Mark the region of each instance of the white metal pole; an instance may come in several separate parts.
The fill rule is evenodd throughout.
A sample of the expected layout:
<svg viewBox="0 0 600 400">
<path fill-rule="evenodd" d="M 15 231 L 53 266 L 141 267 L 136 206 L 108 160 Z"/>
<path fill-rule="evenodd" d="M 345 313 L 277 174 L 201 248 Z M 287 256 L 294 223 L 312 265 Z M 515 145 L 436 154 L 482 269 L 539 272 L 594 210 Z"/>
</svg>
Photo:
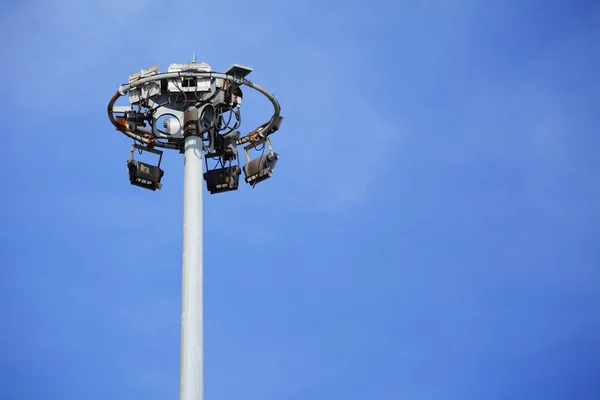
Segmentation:
<svg viewBox="0 0 600 400">
<path fill-rule="evenodd" d="M 195 136 L 189 136 L 185 138 L 184 157 L 184 200 L 183 223 L 182 291 L 181 337 L 180 370 L 180 400 L 204 400 L 203 353 L 203 227 L 202 204 L 202 161 L 202 138 Z"/>
</svg>

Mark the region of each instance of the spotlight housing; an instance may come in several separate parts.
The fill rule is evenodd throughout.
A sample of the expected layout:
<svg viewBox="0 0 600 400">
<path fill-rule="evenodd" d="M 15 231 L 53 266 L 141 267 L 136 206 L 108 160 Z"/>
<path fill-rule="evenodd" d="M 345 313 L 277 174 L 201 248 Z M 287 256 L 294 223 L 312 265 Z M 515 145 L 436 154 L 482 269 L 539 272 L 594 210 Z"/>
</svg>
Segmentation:
<svg viewBox="0 0 600 400">
<path fill-rule="evenodd" d="M 227 167 L 210 170 L 203 174 L 206 182 L 208 191 L 213 194 L 236 190 L 238 189 L 239 181 L 239 176 L 241 173 L 240 167 L 236 165 Z"/>
<path fill-rule="evenodd" d="M 160 164 L 162 157 L 162 152 L 158 150 L 152 149 L 136 144 L 134 144 L 131 150 L 129 159 L 127 161 L 127 165 L 130 183 L 135 186 L 137 186 L 154 191 L 162 188 L 161 179 L 165 172 L 160 168 Z M 133 159 L 133 154 L 136 149 L 149 152 L 160 155 L 158 165 L 155 166 L 150 164 Z"/>
<path fill-rule="evenodd" d="M 271 152 L 247 163 L 244 167 L 245 181 L 253 186 L 271 177 L 273 173 L 276 164 L 279 157 L 277 153 Z"/>
</svg>

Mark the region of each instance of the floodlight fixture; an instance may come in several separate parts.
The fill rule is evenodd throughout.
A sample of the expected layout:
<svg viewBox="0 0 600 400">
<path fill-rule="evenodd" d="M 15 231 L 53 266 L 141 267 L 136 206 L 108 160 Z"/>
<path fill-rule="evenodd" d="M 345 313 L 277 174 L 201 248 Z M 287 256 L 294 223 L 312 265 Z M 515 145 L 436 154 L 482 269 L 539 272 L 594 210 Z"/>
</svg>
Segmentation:
<svg viewBox="0 0 600 400">
<path fill-rule="evenodd" d="M 206 182 L 208 191 L 213 194 L 236 190 L 238 189 L 239 181 L 239 176 L 241 173 L 240 167 L 236 165 L 210 170 L 203 174 Z"/>
<path fill-rule="evenodd" d="M 271 177 L 272 177 L 275 166 L 279 157 L 277 153 L 269 153 L 251 161 L 244 166 L 245 181 L 253 186 Z"/>
<path fill-rule="evenodd" d="M 134 144 L 131 149 L 129 158 L 127 161 L 127 166 L 129 174 L 130 184 L 154 191 L 162 188 L 161 180 L 165 172 L 160 167 L 160 163 L 162 159 L 162 151 L 157 150 L 136 144 Z M 133 154 L 137 148 L 141 152 L 145 151 L 159 155 L 159 160 L 156 166 L 133 159 Z"/>
<path fill-rule="evenodd" d="M 244 167 L 245 181 L 254 187 L 258 183 L 270 178 L 273 174 L 274 169 L 279 157 L 273 150 L 270 140 L 267 138 L 257 143 L 249 145 L 244 148 L 246 157 L 248 162 Z M 260 157 L 251 161 L 248 152 L 248 150 L 255 148 L 262 143 L 264 152 L 264 146 L 268 145 L 269 149 L 269 153 L 261 155 Z"/>
</svg>

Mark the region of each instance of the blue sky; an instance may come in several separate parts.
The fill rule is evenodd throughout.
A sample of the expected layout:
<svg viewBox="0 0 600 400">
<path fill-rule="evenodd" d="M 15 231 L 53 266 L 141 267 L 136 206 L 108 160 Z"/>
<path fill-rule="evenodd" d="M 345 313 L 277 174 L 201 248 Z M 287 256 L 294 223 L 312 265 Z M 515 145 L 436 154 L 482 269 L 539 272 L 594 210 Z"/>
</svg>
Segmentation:
<svg viewBox="0 0 600 400">
<path fill-rule="evenodd" d="M 88 4 L 59 0 L 52 2 L 26 1 L 2 5 L 0 32 L 3 38 L 2 93 L 3 146 L 0 228 L 0 399 L 175 399 L 178 395 L 183 161 L 178 153 L 165 154 L 163 189 L 154 193 L 128 185 L 125 162 L 131 142 L 112 128 L 106 116 L 107 101 L 130 73 L 158 64 L 164 72 L 170 63 L 188 61 L 194 51 L 217 71 L 237 62 L 254 68 L 251 78 L 278 96 L 285 120 L 272 142 L 281 157 L 273 178 L 252 189 L 244 185 L 237 192 L 205 197 L 205 397 L 212 400 L 325 399 L 565 399 L 594 400 L 600 398 L 600 168 L 598 127 L 600 120 L 600 7 L 597 2 L 432 0 L 417 2 L 376 1 L 228 2 L 97 1 Z M 245 91 L 242 129 L 247 132 L 270 116 L 269 102 Z"/>
</svg>

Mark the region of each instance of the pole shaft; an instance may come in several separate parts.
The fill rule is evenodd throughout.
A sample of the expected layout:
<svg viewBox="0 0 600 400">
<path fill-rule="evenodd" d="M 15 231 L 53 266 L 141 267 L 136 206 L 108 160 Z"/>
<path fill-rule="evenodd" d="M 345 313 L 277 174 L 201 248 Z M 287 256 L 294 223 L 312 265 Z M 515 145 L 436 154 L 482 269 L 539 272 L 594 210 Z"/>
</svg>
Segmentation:
<svg viewBox="0 0 600 400">
<path fill-rule="evenodd" d="M 189 136 L 185 138 L 184 163 L 184 196 L 183 229 L 182 284 L 181 344 L 180 363 L 180 400 L 203 400 L 204 396 L 203 355 L 203 227 L 202 204 L 202 138 L 195 136 Z"/>
</svg>

